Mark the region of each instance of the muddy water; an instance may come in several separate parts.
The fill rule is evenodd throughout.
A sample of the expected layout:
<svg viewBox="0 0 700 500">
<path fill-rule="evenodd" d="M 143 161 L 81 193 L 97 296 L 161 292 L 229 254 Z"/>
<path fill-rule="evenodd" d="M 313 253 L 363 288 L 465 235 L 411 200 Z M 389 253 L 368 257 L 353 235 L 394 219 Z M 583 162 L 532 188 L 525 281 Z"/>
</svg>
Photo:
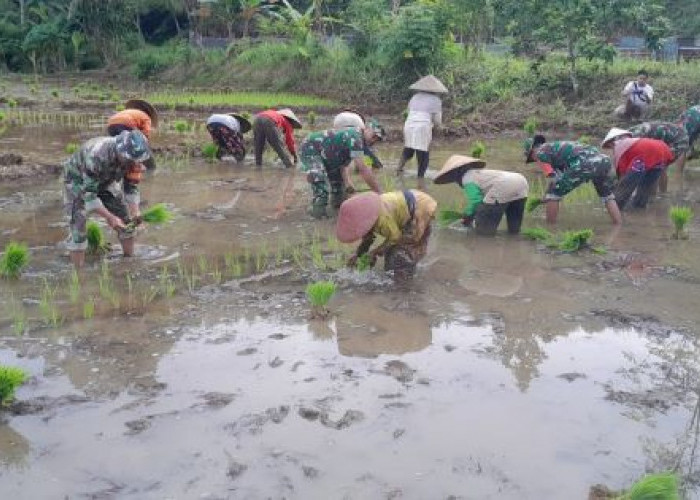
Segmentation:
<svg viewBox="0 0 700 500">
<path fill-rule="evenodd" d="M 68 314 L 61 325 L 45 326 L 39 304 L 44 279 L 58 287 L 57 302 L 62 312 L 78 309 L 67 297 L 68 259 L 58 245 L 64 236 L 59 181 L 0 186 L 0 244 L 18 238 L 32 246 L 32 263 L 24 280 L 1 287 L 0 363 L 22 366 L 33 375 L 0 425 L 0 497 L 5 498 L 97 497 L 102 498 L 585 498 L 593 483 L 620 489 L 647 470 L 678 469 L 686 479 L 689 499 L 697 496 L 698 470 L 692 459 L 699 388 L 697 341 L 700 230 L 695 222 L 689 241 L 670 241 L 666 209 L 679 196 L 697 205 L 699 181 L 692 169 L 682 193 L 657 200 L 645 213 L 629 215 L 624 227 L 614 232 L 595 201 L 564 207 L 561 227 L 593 227 L 607 254 L 558 255 L 518 238 L 479 239 L 456 228 L 437 230 L 414 283 L 397 289 L 379 270 L 366 273 L 296 268 L 289 258 L 242 277 L 202 278 L 198 286 L 140 304 L 140 292 L 128 293 L 124 276 L 128 273 L 139 287 L 157 286 L 162 263 L 204 255 L 212 263 L 227 253 L 309 243 L 315 232 L 322 240 L 333 229 L 330 222 L 316 223 L 305 217 L 306 191 L 301 177 L 286 215 L 275 220 L 272 208 L 284 175 L 280 169 L 163 158 L 157 172 L 142 185 L 147 202 L 170 202 L 177 216 L 171 225 L 149 229 L 139 238 L 138 257 L 124 263 L 116 250 L 107 258 L 121 296 L 121 306 L 113 309 L 99 295 L 96 316 L 84 321 L 79 313 Z M 86 130 L 28 126 L 10 128 L 0 140 L 3 148 L 27 152 L 41 131 L 40 154 L 60 156 L 64 142 L 82 139 Z M 306 282 L 324 276 L 340 284 L 328 320 L 309 320 L 303 290 Z M 486 142 L 493 167 L 521 168 L 517 140 L 496 139 Z M 84 277 L 84 295 L 98 295 L 99 260 L 93 260 Z M 467 142 L 436 145 L 435 168 L 451 153 L 469 151 Z M 446 205 L 459 198 L 455 188 L 427 185 L 427 189 Z M 160 133 L 159 144 L 203 141 L 203 136 Z M 13 325 L 17 303 L 27 316 L 23 335 L 16 335 Z M 399 158 L 397 145 L 379 149 L 390 166 Z M 536 213 L 524 225 L 542 223 Z M 409 175 L 404 185 L 417 185 Z"/>
</svg>

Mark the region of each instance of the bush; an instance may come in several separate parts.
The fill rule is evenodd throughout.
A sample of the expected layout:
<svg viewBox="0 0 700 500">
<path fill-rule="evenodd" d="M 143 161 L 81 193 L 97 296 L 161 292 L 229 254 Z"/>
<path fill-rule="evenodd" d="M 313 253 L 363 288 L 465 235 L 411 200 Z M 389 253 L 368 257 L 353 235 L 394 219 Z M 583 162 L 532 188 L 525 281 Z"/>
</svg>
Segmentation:
<svg viewBox="0 0 700 500">
<path fill-rule="evenodd" d="M 146 79 L 158 74 L 175 65 L 189 60 L 191 48 L 184 42 L 180 43 L 170 44 L 158 47 L 147 47 L 136 51 L 132 53 L 133 64 L 132 69 L 134 75 L 140 79 Z"/>
</svg>

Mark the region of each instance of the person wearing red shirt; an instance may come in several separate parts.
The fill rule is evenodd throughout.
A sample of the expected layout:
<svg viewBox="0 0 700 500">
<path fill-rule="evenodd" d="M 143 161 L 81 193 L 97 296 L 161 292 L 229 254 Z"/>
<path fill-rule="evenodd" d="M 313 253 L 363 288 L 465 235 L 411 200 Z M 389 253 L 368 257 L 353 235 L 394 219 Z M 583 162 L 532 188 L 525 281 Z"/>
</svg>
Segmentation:
<svg viewBox="0 0 700 500">
<path fill-rule="evenodd" d="M 614 192 L 619 208 L 623 210 L 632 197 L 632 208 L 645 208 L 650 195 L 660 176 L 673 161 L 674 156 L 667 144 L 660 140 L 643 138 L 632 138 L 630 132 L 623 129 L 612 129 L 603 142 L 602 147 L 612 147 L 617 175 L 619 180 Z"/>
<path fill-rule="evenodd" d="M 296 146 L 293 134 L 293 129 L 301 129 L 303 126 L 291 109 L 286 108 L 279 110 L 270 109 L 257 114 L 254 118 L 253 127 L 255 159 L 256 166 L 261 167 L 262 163 L 263 153 L 266 145 L 268 142 L 288 169 L 295 167 L 289 156 L 282 146 L 282 139 L 281 135 L 284 134 L 284 141 L 290 154 L 293 158 L 296 164 L 298 160 Z"/>
<path fill-rule="evenodd" d="M 131 99 L 125 103 L 125 109 L 110 116 L 107 123 L 107 132 L 109 136 L 116 137 L 124 131 L 130 131 L 137 130 L 141 131 L 149 142 L 151 141 L 151 134 L 153 129 L 157 127 L 158 123 L 158 114 L 155 108 L 149 102 L 139 99 Z M 152 171 L 156 168 L 155 160 L 151 157 L 144 164 L 147 170 Z"/>
</svg>

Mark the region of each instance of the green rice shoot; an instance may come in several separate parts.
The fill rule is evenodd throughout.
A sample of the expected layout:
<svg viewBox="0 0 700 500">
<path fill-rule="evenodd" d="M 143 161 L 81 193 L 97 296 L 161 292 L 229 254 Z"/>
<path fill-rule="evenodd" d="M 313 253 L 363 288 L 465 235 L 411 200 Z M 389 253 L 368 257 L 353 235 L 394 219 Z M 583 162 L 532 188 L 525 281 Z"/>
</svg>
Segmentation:
<svg viewBox="0 0 700 500">
<path fill-rule="evenodd" d="M 70 155 L 74 154 L 79 148 L 79 144 L 72 142 L 65 145 L 65 153 L 69 154 Z"/>
<path fill-rule="evenodd" d="M 11 241 L 6 245 L 4 253 L 0 258 L 0 276 L 11 279 L 18 279 L 29 262 L 29 251 L 26 245 L 18 242 Z"/>
<path fill-rule="evenodd" d="M 142 213 L 142 218 L 144 222 L 151 224 L 163 224 L 172 220 L 173 216 L 172 212 L 167 209 L 164 204 L 160 203 L 149 208 Z"/>
<path fill-rule="evenodd" d="M 460 211 L 444 209 L 446 210 L 440 210 L 437 217 L 439 226 L 444 227 L 448 226 L 457 221 L 463 219 L 463 215 Z"/>
<path fill-rule="evenodd" d="M 87 253 L 94 255 L 101 255 L 110 251 L 110 246 L 106 239 L 103 230 L 96 221 L 88 221 L 86 227 L 86 233 L 88 246 Z"/>
<path fill-rule="evenodd" d="M 219 148 L 216 144 L 212 143 L 206 143 L 201 149 L 202 156 L 206 159 L 211 162 L 216 159 L 218 154 Z"/>
<path fill-rule="evenodd" d="M 371 260 L 369 254 L 366 253 L 358 257 L 356 264 L 356 269 L 360 272 L 364 272 L 368 271 L 371 267 Z"/>
<path fill-rule="evenodd" d="M 473 158 L 481 159 L 485 153 L 486 149 L 486 147 L 484 143 L 480 141 L 477 141 L 472 147 L 470 154 Z"/>
<path fill-rule="evenodd" d="M 11 402 L 14 398 L 16 389 L 24 383 L 28 377 L 26 372 L 20 368 L 0 365 L 0 405 L 5 405 Z"/>
<path fill-rule="evenodd" d="M 585 247 L 589 246 L 589 242 L 592 238 L 594 233 L 592 229 L 582 229 L 584 230 L 572 231 L 565 231 L 557 248 L 564 252 L 575 252 Z"/>
<path fill-rule="evenodd" d="M 669 216 L 675 228 L 674 239 L 683 238 L 688 224 L 692 221 L 694 214 L 690 207 L 672 206 L 669 211 Z"/>
<path fill-rule="evenodd" d="M 538 126 L 536 119 L 533 117 L 529 117 L 526 121 L 523 127 L 523 130 L 529 135 L 534 135 L 537 129 L 537 124 Z"/>
<path fill-rule="evenodd" d="M 543 228 L 537 227 L 530 228 L 526 228 L 521 231 L 521 234 L 526 238 L 534 241 L 547 242 L 554 240 L 554 235 L 549 231 Z"/>
<path fill-rule="evenodd" d="M 306 288 L 306 296 L 312 306 L 317 309 L 323 309 L 328 303 L 335 293 L 337 287 L 335 283 L 330 281 L 317 281 L 319 282 L 310 283 Z"/>
<path fill-rule="evenodd" d="M 526 201 L 526 206 L 525 208 L 527 213 L 531 213 L 541 206 L 544 202 L 542 198 L 528 197 Z"/>
<path fill-rule="evenodd" d="M 651 474 L 644 477 L 631 486 L 631 488 L 623 495 L 617 498 L 620 500 L 680 500 L 677 477 L 674 473 L 668 472 Z"/>
</svg>

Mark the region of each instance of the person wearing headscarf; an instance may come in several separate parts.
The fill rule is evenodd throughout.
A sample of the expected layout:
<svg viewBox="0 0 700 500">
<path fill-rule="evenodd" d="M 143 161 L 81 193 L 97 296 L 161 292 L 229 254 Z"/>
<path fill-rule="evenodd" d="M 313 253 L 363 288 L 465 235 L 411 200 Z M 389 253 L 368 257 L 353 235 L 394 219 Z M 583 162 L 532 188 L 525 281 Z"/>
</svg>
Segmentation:
<svg viewBox="0 0 700 500">
<path fill-rule="evenodd" d="M 660 140 L 632 137 L 628 130 L 612 128 L 602 143 L 602 148 L 612 148 L 613 152 L 616 171 L 619 181 L 615 189 L 615 197 L 620 209 L 625 210 L 631 198 L 633 208 L 642 208 L 646 207 L 650 195 L 660 176 L 673 160 L 673 153 L 666 143 Z"/>
<path fill-rule="evenodd" d="M 302 124 L 291 109 L 286 108 L 278 110 L 270 109 L 259 113 L 254 117 L 253 124 L 255 163 L 257 167 L 261 167 L 265 147 L 268 143 L 277 154 L 287 168 L 293 168 L 298 159 L 295 140 L 293 134 L 293 129 L 302 129 Z M 283 145 L 283 141 L 286 146 L 287 152 Z"/>
<path fill-rule="evenodd" d="M 543 135 L 537 135 L 525 141 L 524 148 L 526 163 L 536 162 L 550 182 L 543 200 L 546 205 L 546 221 L 551 224 L 555 224 L 558 216 L 560 200 L 569 193 L 585 182 L 592 182 L 613 223 L 618 225 L 623 221 L 613 193 L 613 181 L 610 176 L 612 168 L 612 164 L 610 158 L 602 153 L 595 147 L 572 141 L 561 141 L 547 142 Z"/>
<path fill-rule="evenodd" d="M 64 163 L 64 197 L 66 212 L 69 218 L 70 237 L 68 243 L 72 261 L 78 269 L 83 266 L 87 241 L 86 225 L 89 213 L 94 212 L 104 218 L 109 226 L 117 231 L 125 257 L 133 255 L 135 230 L 131 222 L 138 222 L 140 215 L 139 203 L 140 199 L 138 184 L 144 167 L 142 163 L 150 158 L 151 152 L 145 136 L 138 130 L 121 132 L 117 137 L 99 137 L 88 140 Z"/>
<path fill-rule="evenodd" d="M 431 224 L 437 211 L 437 202 L 427 194 L 418 190 L 405 190 L 385 193 L 380 195 L 372 192 L 355 195 L 344 202 L 340 208 L 336 229 L 337 238 L 344 243 L 350 243 L 361 240 L 360 244 L 348 261 L 349 266 L 355 266 L 359 257 L 368 254 L 372 266 L 380 255 L 384 257 L 385 270 L 390 271 L 401 277 L 407 277 L 414 274 L 417 264 L 426 254 L 431 231 Z M 372 249 L 376 237 L 384 238 L 381 244 Z"/>
<path fill-rule="evenodd" d="M 433 126 L 442 126 L 442 102 L 439 96 L 448 92 L 447 88 L 435 76 L 429 75 L 412 84 L 409 89 L 417 91 L 408 103 L 408 114 L 404 124 L 404 147 L 396 174 L 402 174 L 406 163 L 415 155 L 418 163 L 418 178 L 422 179 L 425 175 L 429 165 L 429 155 Z"/>
<path fill-rule="evenodd" d="M 477 234 L 490 236 L 494 236 L 505 213 L 509 234 L 519 234 L 522 223 L 529 187 L 527 180 L 522 174 L 500 170 L 485 169 L 485 161 L 462 155 L 452 155 L 446 162 L 434 180 L 435 184 L 457 183 L 465 196 L 466 204 L 463 214 L 463 224 L 467 226 L 475 225 Z"/>
<path fill-rule="evenodd" d="M 125 103 L 125 109 L 113 114 L 109 117 L 107 131 L 108 135 L 114 137 L 125 131 L 140 130 L 146 138 L 150 142 L 153 129 L 158 126 L 158 114 L 156 109 L 151 104 L 144 100 L 138 99 L 131 99 Z M 156 168 L 155 160 L 152 156 L 145 163 L 147 170 L 151 171 Z"/>
<path fill-rule="evenodd" d="M 673 155 L 672 164 L 677 162 L 681 171 L 684 166 L 686 156 L 690 147 L 689 135 L 685 127 L 680 123 L 656 121 L 640 123 L 628 129 L 633 138 L 643 138 L 661 140 L 668 146 Z M 663 193 L 667 192 L 668 180 L 667 169 L 664 169 L 658 180 L 659 191 Z"/>
<path fill-rule="evenodd" d="M 332 129 L 358 128 L 362 130 L 366 127 L 366 118 L 360 113 L 351 109 L 346 109 L 334 117 Z M 364 155 L 371 161 L 372 168 L 377 169 L 383 168 L 382 162 L 371 147 L 365 143 Z"/>
<path fill-rule="evenodd" d="M 216 156 L 219 160 L 224 156 L 230 155 L 234 157 L 238 163 L 244 160 L 246 152 L 244 142 L 243 135 L 251 129 L 251 124 L 249 120 L 242 115 L 234 113 L 228 114 L 213 114 L 209 116 L 206 123 L 207 129 L 214 143 L 218 147 Z"/>
<path fill-rule="evenodd" d="M 371 120 L 362 129 L 356 128 L 330 129 L 309 134 L 301 145 L 301 170 L 307 174 L 307 180 L 312 190 L 312 201 L 311 214 L 317 218 L 326 217 L 329 198 L 329 184 L 331 201 L 334 208 L 338 208 L 345 198 L 346 192 L 353 192 L 354 188 L 348 170 L 351 164 L 355 165 L 361 175 L 373 191 L 381 192 L 379 185 L 371 170 L 364 164 L 363 157 L 365 149 L 384 137 L 384 130 L 376 120 Z"/>
</svg>

